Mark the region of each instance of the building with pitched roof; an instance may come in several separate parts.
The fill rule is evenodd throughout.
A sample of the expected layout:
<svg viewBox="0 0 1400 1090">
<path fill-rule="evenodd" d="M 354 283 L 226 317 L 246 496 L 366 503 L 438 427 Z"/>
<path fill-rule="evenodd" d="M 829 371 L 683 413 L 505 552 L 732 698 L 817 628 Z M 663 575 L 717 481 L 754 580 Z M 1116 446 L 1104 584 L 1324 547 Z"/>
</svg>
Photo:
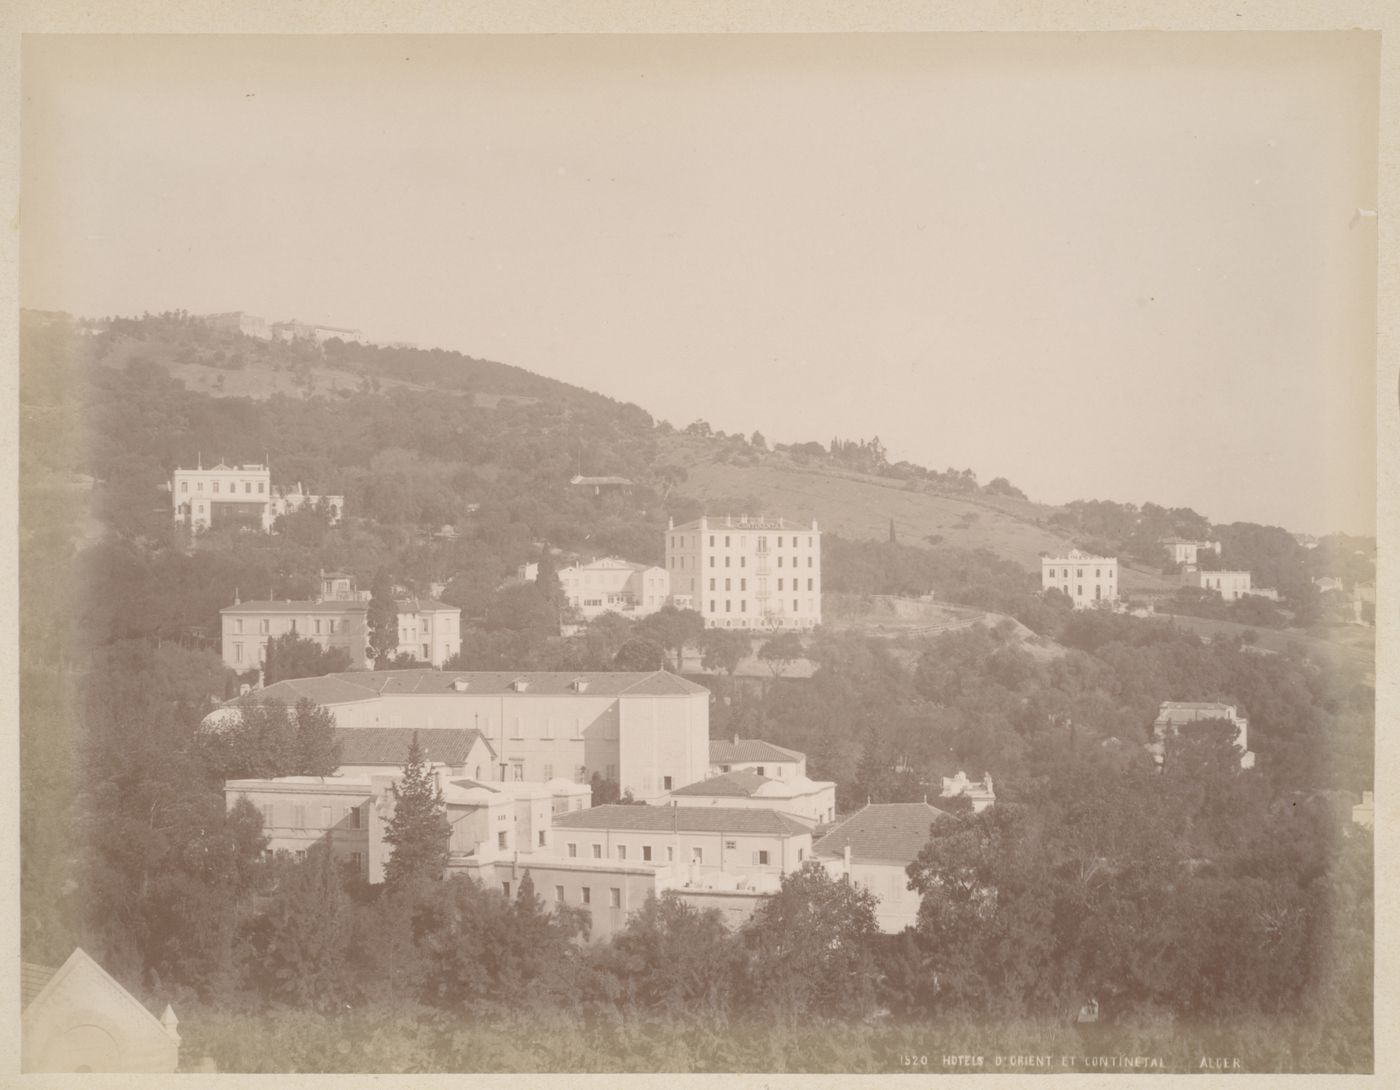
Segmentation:
<svg viewBox="0 0 1400 1090">
<path fill-rule="evenodd" d="M 730 739 L 712 739 L 709 744 L 710 776 L 739 771 L 751 771 L 762 777 L 791 781 L 804 779 L 806 775 L 806 754 L 757 739 L 742 739 L 736 734 Z"/>
<path fill-rule="evenodd" d="M 909 889 L 906 869 L 916 858 L 929 839 L 932 824 L 947 817 L 945 813 L 926 803 L 892 803 L 888 804 L 869 804 L 830 829 L 813 847 L 813 853 L 833 875 L 844 876 L 854 884 L 873 893 L 878 900 L 876 914 L 879 925 L 884 933 L 898 933 L 916 922 L 921 899 L 919 892 Z"/>
<path fill-rule="evenodd" d="M 21 1071 L 26 1072 L 170 1073 L 177 1069 L 180 1043 L 176 1015 L 168 1003 L 158 1018 L 79 947 L 75 949 L 61 967 L 53 968 L 27 963 L 21 964 Z"/>
<path fill-rule="evenodd" d="M 639 800 L 657 800 L 673 789 L 704 777 L 709 767 L 709 690 L 669 672 L 454 672 L 430 670 L 350 671 L 318 678 L 278 682 L 227 703 L 205 719 L 213 729 L 246 703 L 278 700 L 292 707 L 303 695 L 332 712 L 339 728 L 466 729 L 480 731 L 496 754 L 493 780 L 546 781 L 560 777 L 586 783 L 594 774 L 617 783 Z"/>
<path fill-rule="evenodd" d="M 1236 601 L 1251 594 L 1252 574 L 1248 571 L 1195 571 L 1183 576 L 1185 584 L 1218 593 L 1226 601 Z"/>
<path fill-rule="evenodd" d="M 703 617 L 706 626 L 755 630 L 807 630 L 821 624 L 821 535 L 815 520 L 805 525 L 778 518 L 743 516 L 705 517 L 678 525 L 670 523 L 665 535 L 666 567 L 673 597 L 684 596 Z"/>
<path fill-rule="evenodd" d="M 836 783 L 828 781 L 813 781 L 804 777 L 785 779 L 770 778 L 747 769 L 720 774 L 674 790 L 670 793 L 669 800 L 674 805 L 684 807 L 711 807 L 773 810 L 790 817 L 794 817 L 811 827 L 834 820 Z"/>
<path fill-rule="evenodd" d="M 415 734 L 428 760 L 433 766 L 447 769 L 454 775 L 480 780 L 491 780 L 498 770 L 495 751 L 481 732 L 471 728 L 438 728 L 417 730 L 390 727 L 350 728 L 335 727 L 334 732 L 335 742 L 341 746 L 339 774 L 348 776 L 390 774 L 402 768 Z"/>
<path fill-rule="evenodd" d="M 577 560 L 556 570 L 562 591 L 569 605 L 584 620 L 590 620 L 610 611 L 631 619 L 646 616 L 663 608 L 670 599 L 670 578 L 665 568 L 627 561 L 616 557 L 606 557 L 583 561 Z M 538 562 L 530 562 L 518 570 L 515 582 L 534 582 L 538 574 Z"/>
<path fill-rule="evenodd" d="M 1198 554 L 1204 550 L 1220 555 L 1221 546 L 1219 542 L 1190 540 L 1178 537 L 1170 537 L 1159 542 L 1168 552 L 1173 562 L 1194 567 L 1198 562 Z"/>
</svg>

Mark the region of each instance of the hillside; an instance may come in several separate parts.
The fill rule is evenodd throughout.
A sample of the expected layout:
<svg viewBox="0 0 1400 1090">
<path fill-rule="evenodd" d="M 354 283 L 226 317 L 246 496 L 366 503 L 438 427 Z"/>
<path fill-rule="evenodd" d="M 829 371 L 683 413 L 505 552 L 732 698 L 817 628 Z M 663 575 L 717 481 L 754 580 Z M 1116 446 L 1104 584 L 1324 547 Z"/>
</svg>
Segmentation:
<svg viewBox="0 0 1400 1090">
<path fill-rule="evenodd" d="M 735 457 L 714 441 L 677 433 L 662 439 L 660 458 L 685 470 L 683 489 L 715 514 L 740 513 L 739 509 L 779 512 L 793 519 L 816 519 L 823 530 L 854 539 L 887 540 L 892 519 L 897 540 L 910 545 L 946 545 L 970 550 L 985 549 L 1036 574 L 1041 553 L 1060 553 L 1076 546 L 1072 538 L 1048 523 L 1058 508 L 1005 496 L 952 495 L 935 491 L 930 485 L 824 466 L 783 451 L 753 452 Z M 1126 592 L 1171 589 L 1178 584 L 1147 570 L 1122 565 L 1121 586 Z"/>
</svg>

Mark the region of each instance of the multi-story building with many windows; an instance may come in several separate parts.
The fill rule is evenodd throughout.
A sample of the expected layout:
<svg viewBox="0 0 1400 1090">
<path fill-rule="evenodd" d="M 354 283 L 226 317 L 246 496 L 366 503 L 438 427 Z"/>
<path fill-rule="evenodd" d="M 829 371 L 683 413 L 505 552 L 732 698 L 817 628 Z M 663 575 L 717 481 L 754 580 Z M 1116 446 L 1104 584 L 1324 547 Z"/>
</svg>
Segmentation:
<svg viewBox="0 0 1400 1090">
<path fill-rule="evenodd" d="M 665 538 L 666 568 L 673 598 L 688 598 L 691 607 L 701 613 L 707 627 L 765 630 L 806 630 L 821 624 L 821 537 L 816 521 L 804 526 L 779 518 L 740 516 L 706 517 L 680 525 L 669 524 Z"/>
<path fill-rule="evenodd" d="M 1069 596 L 1075 608 L 1086 608 L 1114 603 L 1118 596 L 1118 559 L 1091 555 L 1073 549 L 1065 557 L 1042 557 L 1042 590 L 1057 589 Z"/>
</svg>

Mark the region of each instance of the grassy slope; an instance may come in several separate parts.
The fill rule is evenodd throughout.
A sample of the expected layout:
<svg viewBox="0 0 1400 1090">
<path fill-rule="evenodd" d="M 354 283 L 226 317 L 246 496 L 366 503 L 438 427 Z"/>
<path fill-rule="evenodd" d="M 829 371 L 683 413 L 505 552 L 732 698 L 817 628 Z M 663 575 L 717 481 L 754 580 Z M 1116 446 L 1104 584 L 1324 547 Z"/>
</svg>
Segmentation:
<svg viewBox="0 0 1400 1090">
<path fill-rule="evenodd" d="M 957 496 L 908 489 L 901 481 L 799 463 L 785 454 L 769 453 L 750 465 L 714 461 L 715 445 L 690 437 L 676 434 L 663 440 L 663 459 L 688 471 L 682 491 L 707 503 L 754 500 L 762 511 L 800 520 L 816 518 L 822 528 L 848 538 L 884 540 L 892 518 L 899 541 L 923 545 L 932 534 L 941 536 L 944 544 L 968 549 L 985 548 L 1031 571 L 1038 571 L 1040 552 L 1059 553 L 1072 547 L 1072 540 L 1046 524 L 1056 508 L 1010 498 Z M 1120 578 L 1124 590 L 1170 588 L 1177 584 L 1152 573 L 1124 568 Z M 712 508 L 711 514 L 744 513 L 737 510 L 727 512 Z"/>
</svg>

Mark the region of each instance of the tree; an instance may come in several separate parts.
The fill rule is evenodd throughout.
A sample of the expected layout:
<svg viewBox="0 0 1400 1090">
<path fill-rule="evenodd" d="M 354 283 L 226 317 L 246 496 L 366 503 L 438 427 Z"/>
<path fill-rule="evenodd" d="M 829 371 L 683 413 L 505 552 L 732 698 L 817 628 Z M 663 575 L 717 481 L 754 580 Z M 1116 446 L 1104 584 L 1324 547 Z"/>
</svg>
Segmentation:
<svg viewBox="0 0 1400 1090">
<path fill-rule="evenodd" d="M 876 981 L 872 950 L 879 931 L 875 916 L 876 898 L 869 890 L 859 888 L 848 880 L 832 878 L 818 861 L 809 860 L 798 870 L 783 876 L 780 891 L 763 902 L 744 929 L 744 939 L 754 954 L 753 979 L 762 983 L 762 997 L 781 1013 L 797 1016 L 863 1017 L 873 1006 Z"/>
<path fill-rule="evenodd" d="M 770 638 L 761 645 L 757 656 L 766 663 L 775 678 L 780 677 L 793 662 L 803 657 L 806 651 L 800 637 L 795 632 L 786 632 Z"/>
<path fill-rule="evenodd" d="M 557 572 L 557 566 L 546 544 L 538 563 L 535 585 L 548 605 L 556 614 L 565 604 L 563 588 Z"/>
<path fill-rule="evenodd" d="M 322 776 L 334 775 L 340 764 L 341 744 L 335 737 L 335 718 L 330 711 L 303 697 L 296 705 L 293 712 L 295 742 L 294 747 L 295 775 Z"/>
<path fill-rule="evenodd" d="M 702 667 L 707 670 L 720 670 L 729 675 L 731 682 L 740 663 L 751 651 L 751 638 L 748 634 L 737 630 L 712 628 L 704 630 L 699 640 L 702 657 Z"/>
<path fill-rule="evenodd" d="M 368 606 L 367 621 L 371 654 L 376 661 L 389 658 L 398 648 L 398 610 L 391 583 L 386 570 L 380 567 L 375 577 Z"/>
<path fill-rule="evenodd" d="M 348 670 L 353 666 L 350 654 L 342 648 L 323 648 L 312 639 L 300 637 L 293 631 L 268 641 L 264 666 L 264 683 L 268 685 L 285 679 L 315 677 Z"/>
<path fill-rule="evenodd" d="M 450 829 L 440 786 L 414 731 L 400 782 L 393 785 L 395 809 L 383 839 L 390 846 L 391 854 L 385 869 L 385 883 L 391 887 L 409 887 L 428 881 L 441 880 L 448 861 Z"/>
<path fill-rule="evenodd" d="M 652 672 L 665 669 L 665 656 L 662 647 L 653 641 L 636 637 L 632 637 L 622 644 L 613 661 L 613 668 L 620 671 Z"/>
<path fill-rule="evenodd" d="M 699 639 L 705 631 L 704 621 L 700 613 L 694 610 L 682 610 L 668 605 L 638 622 L 636 630 L 638 635 L 650 639 L 662 648 L 674 652 L 677 673 L 682 669 L 684 648 Z"/>
<path fill-rule="evenodd" d="M 760 431 L 755 430 L 750 439 L 750 444 L 755 448 L 759 450 L 768 450 L 768 445 L 764 436 Z"/>
<path fill-rule="evenodd" d="M 630 917 L 624 929 L 615 935 L 602 962 L 632 1005 L 653 1013 L 666 1013 L 691 1018 L 698 1014 L 724 1015 L 736 1004 L 746 961 L 739 940 L 730 933 L 716 909 L 699 909 L 682 901 L 675 893 L 668 891 L 659 896 L 649 896 L 644 906 Z"/>
<path fill-rule="evenodd" d="M 339 1007 L 347 987 L 347 954 L 352 926 L 352 907 L 328 843 L 313 844 L 303 861 L 293 866 L 282 881 L 269 906 L 253 926 L 254 978 L 263 997 L 294 1007 L 330 1010 Z"/>
</svg>

